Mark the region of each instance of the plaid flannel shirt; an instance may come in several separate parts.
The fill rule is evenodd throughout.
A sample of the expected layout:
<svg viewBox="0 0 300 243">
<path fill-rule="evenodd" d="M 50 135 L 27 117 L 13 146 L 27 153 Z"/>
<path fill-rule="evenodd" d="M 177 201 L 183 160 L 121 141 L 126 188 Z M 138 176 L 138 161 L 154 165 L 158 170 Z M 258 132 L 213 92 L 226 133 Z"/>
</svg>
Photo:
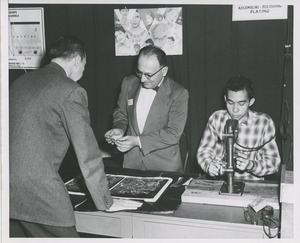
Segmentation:
<svg viewBox="0 0 300 243">
<path fill-rule="evenodd" d="M 281 159 L 279 154 L 277 145 L 275 141 L 275 125 L 271 117 L 263 113 L 253 111 L 249 110 L 248 114 L 240 121 L 238 127 L 239 131 L 237 139 L 234 145 L 234 154 L 238 151 L 242 151 L 249 154 L 249 159 L 254 162 L 254 168 L 249 172 L 235 170 L 235 178 L 250 179 L 263 179 L 263 176 L 275 173 L 278 171 Z M 197 152 L 197 159 L 200 166 L 207 173 L 210 163 L 217 163 L 214 158 L 221 157 L 224 161 L 225 153 L 225 142 L 222 138 L 222 134 L 227 120 L 231 118 L 227 111 L 228 110 L 220 110 L 213 113 L 210 117 L 207 124 Z M 249 148 L 257 147 L 264 145 L 260 150 L 251 150 L 243 148 L 241 146 Z"/>
</svg>

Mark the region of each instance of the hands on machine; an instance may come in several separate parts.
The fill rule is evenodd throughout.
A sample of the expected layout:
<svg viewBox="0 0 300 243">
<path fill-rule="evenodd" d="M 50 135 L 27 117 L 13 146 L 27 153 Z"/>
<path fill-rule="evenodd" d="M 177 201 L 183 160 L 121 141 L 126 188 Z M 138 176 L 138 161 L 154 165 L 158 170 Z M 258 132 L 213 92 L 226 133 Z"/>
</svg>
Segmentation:
<svg viewBox="0 0 300 243">
<path fill-rule="evenodd" d="M 238 121 L 234 119 L 228 119 L 226 123 L 224 133 L 222 137 L 225 141 L 225 162 L 218 162 L 220 168 L 219 173 L 224 175 L 226 172 L 227 179 L 222 186 L 218 194 L 235 195 L 242 195 L 246 183 L 240 182 L 234 182 L 234 173 L 237 166 L 238 169 L 245 170 L 248 165 L 247 155 L 241 153 L 237 153 L 235 160 L 234 158 L 233 146 L 238 136 Z"/>
</svg>

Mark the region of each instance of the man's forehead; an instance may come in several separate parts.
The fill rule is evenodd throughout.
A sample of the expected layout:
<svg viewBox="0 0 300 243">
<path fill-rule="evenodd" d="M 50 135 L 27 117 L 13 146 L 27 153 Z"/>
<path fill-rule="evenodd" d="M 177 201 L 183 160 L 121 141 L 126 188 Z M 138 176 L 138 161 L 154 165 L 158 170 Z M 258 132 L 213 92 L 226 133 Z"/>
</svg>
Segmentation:
<svg viewBox="0 0 300 243">
<path fill-rule="evenodd" d="M 145 61 L 143 60 L 147 61 L 151 61 L 150 60 L 158 62 L 158 60 L 155 54 L 148 54 L 144 55 L 146 54 L 141 54 L 139 57 L 139 61 L 141 60 Z"/>
<path fill-rule="evenodd" d="M 246 90 L 242 90 L 236 91 L 228 90 L 227 97 L 228 100 L 236 101 L 237 102 L 242 101 L 246 101 L 250 98 L 248 98 L 248 94 Z"/>
<path fill-rule="evenodd" d="M 138 60 L 138 65 L 140 66 L 145 65 L 153 67 L 159 67 L 159 63 L 157 57 L 154 55 L 149 56 L 147 55 L 141 55 Z"/>
</svg>

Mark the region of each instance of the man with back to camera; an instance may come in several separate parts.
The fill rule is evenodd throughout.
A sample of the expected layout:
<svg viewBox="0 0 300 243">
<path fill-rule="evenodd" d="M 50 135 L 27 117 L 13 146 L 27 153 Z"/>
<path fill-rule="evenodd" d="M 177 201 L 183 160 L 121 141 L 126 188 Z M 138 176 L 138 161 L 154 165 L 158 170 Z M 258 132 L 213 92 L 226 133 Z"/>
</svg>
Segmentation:
<svg viewBox="0 0 300 243">
<path fill-rule="evenodd" d="M 252 81 L 245 77 L 241 76 L 237 76 L 230 79 L 224 86 L 224 99 L 226 103 L 227 110 L 220 110 L 215 112 L 210 116 L 202 137 L 197 153 L 197 159 L 202 170 L 212 177 L 216 177 L 222 174 L 222 165 L 224 168 L 224 144 L 222 141 L 222 134 L 228 119 L 233 119 L 238 120 L 238 136 L 234 148 L 234 153 L 236 157 L 236 165 L 235 178 L 250 179 L 263 179 L 263 176 L 273 174 L 277 172 L 281 161 L 277 145 L 275 139 L 275 124 L 269 115 L 262 113 L 249 110 L 255 101 L 254 94 L 254 85 Z"/>
<path fill-rule="evenodd" d="M 178 144 L 186 123 L 188 108 L 188 91 L 179 84 L 167 76 L 168 68 L 166 64 L 166 53 L 158 47 L 150 45 L 142 48 L 139 54 L 136 75 L 125 77 L 122 84 L 118 102 L 113 114 L 113 129 L 109 130 L 105 135 L 106 141 L 111 144 L 115 144 L 120 151 L 125 153 L 124 158 L 123 167 L 133 169 L 143 170 L 166 171 L 183 172 L 183 168 Z"/>
<path fill-rule="evenodd" d="M 78 237 L 75 227 L 75 219 L 73 207 L 63 181 L 57 173 L 71 142 L 74 148 L 82 174 L 95 205 L 98 210 L 106 210 L 117 206 L 110 194 L 99 147 L 90 124 L 87 93 L 77 82 L 82 77 L 86 62 L 86 53 L 82 41 L 72 36 L 61 36 L 53 45 L 50 50 L 51 63 L 41 69 L 24 74 L 15 81 L 10 88 L 9 97 L 10 142 L 9 161 L 10 189 L 10 237 Z"/>
</svg>

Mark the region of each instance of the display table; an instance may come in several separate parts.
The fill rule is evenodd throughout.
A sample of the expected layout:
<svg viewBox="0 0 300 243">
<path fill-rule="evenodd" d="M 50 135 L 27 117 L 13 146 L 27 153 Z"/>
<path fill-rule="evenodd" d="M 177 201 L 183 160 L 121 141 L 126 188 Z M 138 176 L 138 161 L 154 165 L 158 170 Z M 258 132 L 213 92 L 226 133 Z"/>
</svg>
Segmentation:
<svg viewBox="0 0 300 243">
<path fill-rule="evenodd" d="M 244 208 L 235 206 L 212 205 L 195 203 L 186 203 L 180 202 L 180 194 L 178 198 L 170 199 L 161 198 L 164 204 L 178 202 L 177 206 L 174 210 L 166 208 L 152 206 L 151 210 L 145 210 L 141 209 L 136 211 L 119 212 L 87 211 L 75 211 L 76 223 L 76 228 L 78 232 L 114 237 L 129 238 L 221 238 L 268 238 L 263 229 L 263 225 L 254 225 L 246 221 L 244 215 Z M 275 208 L 274 215 L 279 218 L 279 210 Z M 173 188 L 170 189 L 181 191 L 179 189 Z M 171 196 L 167 192 L 167 197 Z"/>
<path fill-rule="evenodd" d="M 123 212 L 110 213 L 102 212 L 75 212 L 76 220 L 76 227 L 78 232 L 114 237 L 129 238 L 247 238 L 268 238 L 263 231 L 263 226 L 259 225 L 253 225 L 245 221 L 243 214 L 243 208 L 223 206 L 186 203 L 182 203 L 177 210 L 170 214 Z"/>
</svg>

